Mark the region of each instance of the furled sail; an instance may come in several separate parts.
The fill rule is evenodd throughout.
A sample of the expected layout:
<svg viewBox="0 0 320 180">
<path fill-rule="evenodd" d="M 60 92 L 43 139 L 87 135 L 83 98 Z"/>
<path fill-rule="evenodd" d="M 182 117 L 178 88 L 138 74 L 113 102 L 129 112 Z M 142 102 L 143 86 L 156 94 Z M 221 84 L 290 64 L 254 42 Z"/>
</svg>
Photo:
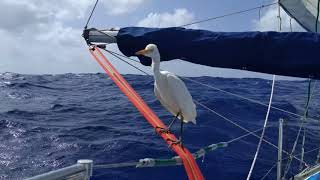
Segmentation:
<svg viewBox="0 0 320 180">
<path fill-rule="evenodd" d="M 293 18 L 302 26 L 307 30 L 311 32 L 320 32 L 320 27 L 319 8 L 320 0 L 280 0 L 279 2 L 283 9 Z"/>
<path fill-rule="evenodd" d="M 167 61 L 175 59 L 179 59 L 198 64 L 215 67 L 227 68 L 245 70 L 273 74 L 297 77 L 320 79 L 320 59 L 319 55 L 320 49 L 320 34 L 305 32 L 289 32 L 291 33 L 279 32 L 214 32 L 203 30 L 199 30 L 180 28 L 154 28 L 132 27 L 127 27 L 119 30 L 115 36 L 119 48 L 122 53 L 127 56 L 135 56 L 135 52 L 144 48 L 147 44 L 152 43 L 157 45 L 161 54 L 161 61 Z M 99 34 L 92 32 L 84 32 L 85 37 L 89 43 L 95 43 L 90 41 L 91 35 L 94 35 L 95 41 L 108 43 L 103 39 L 106 33 L 101 34 L 99 39 Z M 145 57 L 139 57 L 142 64 L 147 65 L 151 65 L 151 60 Z"/>
<path fill-rule="evenodd" d="M 320 49 L 320 34 L 304 32 L 285 33 L 273 32 L 214 32 L 202 30 L 196 30 L 180 28 L 151 28 L 130 27 L 120 29 L 117 38 L 118 47 L 125 56 L 133 56 L 136 51 L 144 48 L 147 44 L 152 43 L 157 44 L 160 52 L 162 61 L 166 61 L 174 59 L 180 59 L 194 63 L 215 67 L 238 69 L 281 75 L 301 77 L 311 77 L 320 79 L 320 59 L 319 55 Z M 151 61 L 143 57 L 139 57 L 142 63 L 148 65 Z"/>
</svg>

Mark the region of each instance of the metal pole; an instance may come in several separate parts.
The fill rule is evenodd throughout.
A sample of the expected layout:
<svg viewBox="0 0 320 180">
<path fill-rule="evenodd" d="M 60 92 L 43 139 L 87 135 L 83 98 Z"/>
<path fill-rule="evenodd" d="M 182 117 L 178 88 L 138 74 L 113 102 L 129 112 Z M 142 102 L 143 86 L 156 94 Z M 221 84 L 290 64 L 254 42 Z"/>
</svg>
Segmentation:
<svg viewBox="0 0 320 180">
<path fill-rule="evenodd" d="M 281 180 L 281 173 L 282 157 L 282 149 L 283 133 L 283 121 L 284 121 L 283 119 L 279 119 L 279 129 L 278 144 L 278 155 L 277 170 L 277 180 Z"/>
<path fill-rule="evenodd" d="M 64 179 L 68 179 L 71 177 L 84 177 L 84 175 L 86 172 L 86 167 L 78 163 L 77 164 L 60 169 L 53 171 L 47 172 L 47 173 L 36 176 L 29 178 L 25 179 L 28 180 L 51 180 Z"/>
</svg>

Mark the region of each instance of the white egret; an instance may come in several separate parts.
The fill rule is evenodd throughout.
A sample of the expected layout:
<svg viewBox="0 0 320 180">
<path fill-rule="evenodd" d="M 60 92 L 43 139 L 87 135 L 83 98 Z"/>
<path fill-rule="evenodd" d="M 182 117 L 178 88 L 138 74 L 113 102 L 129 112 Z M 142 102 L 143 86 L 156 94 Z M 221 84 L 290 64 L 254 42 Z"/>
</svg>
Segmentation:
<svg viewBox="0 0 320 180">
<path fill-rule="evenodd" d="M 153 44 L 148 44 L 145 49 L 136 52 L 136 55 L 143 55 L 152 58 L 152 67 L 154 74 L 154 92 L 156 96 L 160 102 L 168 111 L 172 113 L 175 117 L 170 124 L 167 129 L 162 129 L 161 132 L 170 132 L 170 128 L 177 118 L 181 119 L 180 137 L 179 141 L 174 143 L 182 143 L 183 122 L 184 123 L 192 122 L 196 125 L 196 118 L 197 114 L 196 110 L 196 106 L 193 101 L 192 97 L 184 83 L 181 79 L 174 74 L 170 72 L 166 71 L 160 71 L 160 54 L 157 46 Z"/>
</svg>

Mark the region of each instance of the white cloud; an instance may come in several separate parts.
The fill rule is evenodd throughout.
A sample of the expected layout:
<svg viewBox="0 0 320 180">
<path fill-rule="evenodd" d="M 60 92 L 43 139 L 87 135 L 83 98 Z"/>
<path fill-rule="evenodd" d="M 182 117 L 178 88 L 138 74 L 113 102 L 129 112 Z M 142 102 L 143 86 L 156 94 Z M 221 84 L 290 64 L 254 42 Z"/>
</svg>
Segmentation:
<svg viewBox="0 0 320 180">
<path fill-rule="evenodd" d="M 2 0 L 0 3 L 0 35 L 2 43 L 0 45 L 0 72 L 13 72 L 31 74 L 42 74 L 46 73 L 50 74 L 63 73 L 69 72 L 74 73 L 97 72 L 102 71 L 101 67 L 95 62 L 88 51 L 84 41 L 81 36 L 82 32 L 82 27 L 76 28 L 70 23 L 81 21 L 82 24 L 87 19 L 84 16 L 88 14 L 93 5 L 94 1 L 90 0 L 63 0 L 51 1 L 29 0 L 22 0 L 16 1 Z M 129 72 L 138 73 L 134 70 L 132 70 L 117 61 L 113 61 L 117 67 L 119 67 L 120 72 Z M 114 50 L 118 49 L 115 47 L 110 47 Z"/>
<path fill-rule="evenodd" d="M 274 6 L 269 8 L 268 8 L 260 20 L 254 20 L 253 22 L 254 26 L 254 30 L 261 31 L 278 31 L 279 29 L 278 6 Z M 280 13 L 281 17 L 281 23 L 282 31 L 287 32 L 291 31 L 290 24 L 290 19 L 291 19 L 291 23 L 292 31 L 304 31 L 304 30 L 295 20 L 290 18 L 290 16 L 286 14 L 284 10 L 282 8 Z"/>
<path fill-rule="evenodd" d="M 45 73 L 87 72 L 96 72 L 98 69 L 94 61 L 89 61 L 90 56 L 86 49 L 85 44 L 81 37 L 82 29 L 75 28 L 63 22 L 66 20 L 75 20 L 83 17 L 92 2 L 89 0 L 63 0 L 52 1 L 24 0 L 14 1 L 4 0 L 0 2 L 0 36 L 3 43 L 0 44 L 0 57 L 2 66 L 0 68 L 1 71 L 9 71 L 21 73 L 30 73 L 34 74 Z"/>
<path fill-rule="evenodd" d="M 108 14 L 113 15 L 120 15 L 125 14 L 131 12 L 135 10 L 144 3 L 147 1 L 145 0 L 104 0 L 106 1 L 101 1 L 106 9 Z"/>
<path fill-rule="evenodd" d="M 86 12 L 91 6 L 94 2 L 95 1 L 89 0 L 58 0 L 52 1 L 30 0 L 21 0 L 17 1 L 5 0 L 1 3 L 8 4 L 9 4 L 16 7 L 19 5 L 27 8 L 32 9 L 36 12 L 38 16 L 42 16 L 49 17 L 55 19 L 68 20 L 76 18 L 83 18 L 86 13 Z"/>
<path fill-rule="evenodd" d="M 86 20 L 88 14 L 95 2 L 94 0 L 56 0 L 52 1 L 34 0 L 20 0 L 16 1 L 8 0 L 0 0 L 0 36 L 3 43 L 0 44 L 0 63 L 1 61 L 0 71 L 10 71 L 20 73 L 30 73 L 34 74 L 51 73 L 61 73 L 72 72 L 76 73 L 83 72 L 95 72 L 102 70 L 91 57 L 81 36 L 83 27 L 79 27 L 79 23 L 83 24 Z M 99 6 L 103 8 L 103 11 L 116 15 L 127 13 L 136 9 L 147 0 L 101 0 Z"/>
<path fill-rule="evenodd" d="M 194 17 L 193 13 L 190 12 L 186 9 L 183 8 L 179 9 L 175 9 L 173 13 L 167 13 L 169 12 L 161 13 L 151 13 L 147 15 L 147 17 L 138 22 L 138 26 L 149 27 L 174 27 L 179 26 L 193 22 L 195 18 Z M 197 28 L 196 24 L 191 26 L 187 27 L 189 28 Z"/>
</svg>

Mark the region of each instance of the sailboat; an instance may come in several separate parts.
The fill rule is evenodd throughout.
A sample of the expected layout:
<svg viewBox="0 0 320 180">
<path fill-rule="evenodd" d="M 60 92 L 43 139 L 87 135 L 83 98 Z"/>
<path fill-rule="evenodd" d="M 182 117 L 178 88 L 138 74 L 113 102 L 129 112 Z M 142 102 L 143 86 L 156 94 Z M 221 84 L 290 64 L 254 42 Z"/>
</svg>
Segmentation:
<svg viewBox="0 0 320 180">
<path fill-rule="evenodd" d="M 268 5 L 279 5 L 308 32 L 214 32 L 206 30 L 188 29 L 184 26 L 164 28 L 130 27 L 115 29 L 101 30 L 94 28 L 87 28 L 91 15 L 83 32 L 83 36 L 89 47 L 90 52 L 101 66 L 122 91 L 144 116 L 153 128 L 160 127 L 166 127 L 158 117 L 139 95 L 121 75 L 104 54 L 103 50 L 120 59 L 134 56 L 137 51 L 142 49 L 148 44 L 152 43 L 157 45 L 161 54 L 161 61 L 167 61 L 178 59 L 197 64 L 213 67 L 234 69 L 301 78 L 320 79 L 320 63 L 318 55 L 320 51 L 320 35 L 317 31 L 320 27 L 319 14 L 320 0 L 279 0 L 278 4 L 274 3 Z M 37 176 L 29 179 L 67 178 L 78 177 L 82 179 L 90 179 L 94 167 L 104 168 L 133 166 L 138 167 L 149 167 L 179 165 L 184 165 L 187 174 L 190 179 L 204 179 L 205 175 L 200 170 L 195 159 L 202 157 L 207 153 L 218 148 L 227 148 L 228 142 L 222 142 L 210 145 L 194 153 L 189 152 L 187 147 L 170 143 L 167 139 L 176 139 L 175 134 L 158 134 L 165 140 L 178 155 L 170 159 L 154 159 L 150 158 L 142 159 L 136 163 L 124 163 L 96 166 L 91 160 L 80 160 L 76 165 Z M 304 163 L 303 155 L 299 158 L 293 156 L 294 148 L 290 153 L 282 151 L 282 128 L 283 120 L 279 120 L 279 135 L 277 173 L 277 179 L 287 179 L 286 173 L 290 167 L 290 163 L 282 170 L 282 153 L 288 153 L 290 161 L 294 158 Z M 307 180 L 320 179 L 320 164 L 319 162 L 307 167 L 296 173 L 295 179 L 303 179 Z M 117 43 L 122 55 L 108 50 L 108 44 Z M 254 135 L 260 139 L 256 154 L 257 157 L 263 137 L 263 133 L 259 136 L 254 132 L 247 131 L 247 136 Z M 271 108 L 273 90 L 271 92 L 263 132 L 267 124 L 268 116 Z M 151 60 L 142 56 L 137 56 L 142 65 L 151 65 Z M 302 115 L 299 136 L 307 116 L 308 106 L 306 106 L 306 113 Z M 254 159 L 247 179 L 250 179 L 250 175 L 254 167 Z M 93 12 L 98 2 L 97 0 L 92 12 Z M 254 9 L 267 7 L 264 5 Z M 135 59 L 129 58 L 128 62 Z M 210 108 L 203 105 L 209 110 Z M 274 84 L 274 77 L 272 89 Z"/>
</svg>

